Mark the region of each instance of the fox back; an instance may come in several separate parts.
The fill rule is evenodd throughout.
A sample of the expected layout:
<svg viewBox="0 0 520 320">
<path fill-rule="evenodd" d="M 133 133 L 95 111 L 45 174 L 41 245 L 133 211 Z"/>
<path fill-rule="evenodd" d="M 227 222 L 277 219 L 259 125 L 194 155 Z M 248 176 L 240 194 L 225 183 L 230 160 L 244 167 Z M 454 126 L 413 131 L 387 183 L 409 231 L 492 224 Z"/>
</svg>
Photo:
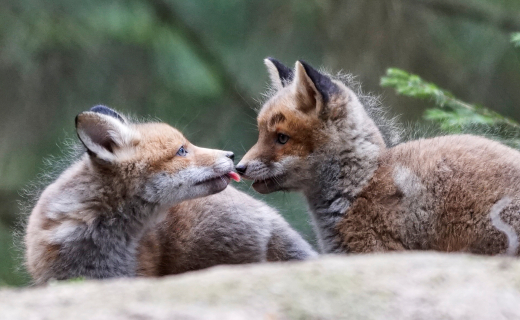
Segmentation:
<svg viewBox="0 0 520 320">
<path fill-rule="evenodd" d="M 467 135 L 422 139 L 393 146 L 387 144 L 379 128 L 354 91 L 342 82 L 316 70 L 304 62 L 298 61 L 293 71 L 273 59 L 266 59 L 274 89 L 274 95 L 264 104 L 258 115 L 259 139 L 235 168 L 245 177 L 254 180 L 253 188 L 262 194 L 283 190 L 303 192 L 308 202 L 321 249 L 326 252 L 364 252 L 417 249 L 432 249 L 444 251 L 463 251 L 487 254 L 510 253 L 517 254 L 517 235 L 520 231 L 520 152 L 485 138 Z"/>
<path fill-rule="evenodd" d="M 41 283 L 51 279 L 64 279 L 78 277 L 101 278 L 136 275 L 136 255 L 138 243 L 145 230 L 162 218 L 170 207 L 183 201 L 216 193 L 225 189 L 233 175 L 233 154 L 229 152 L 199 148 L 189 143 L 180 132 L 164 123 L 133 123 L 109 108 L 98 106 L 76 116 L 76 127 L 78 135 L 86 150 L 85 154 L 44 190 L 30 215 L 25 238 L 27 267 L 35 282 Z"/>
<path fill-rule="evenodd" d="M 303 260 L 317 256 L 311 247 L 275 210 L 264 203 L 228 185 L 225 191 L 206 197 L 185 201 L 171 208 L 165 219 L 144 235 L 140 243 L 138 259 L 140 276 L 161 276 L 202 269 L 221 264 L 239 264 L 275 261 Z"/>
</svg>

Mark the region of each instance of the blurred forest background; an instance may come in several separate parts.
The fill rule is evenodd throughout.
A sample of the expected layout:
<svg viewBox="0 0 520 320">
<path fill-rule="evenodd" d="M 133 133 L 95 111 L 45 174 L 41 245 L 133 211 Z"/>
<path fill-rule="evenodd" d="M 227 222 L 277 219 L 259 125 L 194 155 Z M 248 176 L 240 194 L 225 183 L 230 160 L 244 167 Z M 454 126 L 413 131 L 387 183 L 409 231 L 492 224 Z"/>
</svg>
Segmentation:
<svg viewBox="0 0 520 320">
<path fill-rule="evenodd" d="M 449 90 L 462 100 L 483 105 L 513 119 L 520 119 L 520 49 L 510 44 L 511 34 L 520 31 L 520 0 L 381 0 L 377 1 L 331 0 L 286 1 L 272 0 L 129 0 L 123 1 L 1 0 L 0 27 L 0 285 L 24 285 L 28 279 L 14 269 L 19 265 L 13 245 L 12 232 L 20 215 L 21 190 L 44 170 L 43 159 L 51 155 L 59 156 L 64 139 L 75 138 L 74 115 L 99 103 L 139 117 L 157 118 L 176 126 L 193 142 L 201 146 L 233 150 L 240 157 L 256 140 L 255 112 L 269 79 L 261 60 L 270 55 L 291 66 L 299 58 L 334 71 L 343 70 L 357 75 L 365 90 L 382 95 L 391 115 L 400 115 L 403 123 L 421 121 L 424 110 L 432 105 L 432 101 L 397 96 L 392 88 L 380 87 L 380 79 L 391 66 L 406 70 Z M 274 194 L 262 198 L 281 210 L 288 220 L 312 242 L 313 236 L 303 198 L 292 194 Z M 249 183 L 240 183 L 241 187 L 249 192 Z"/>
</svg>

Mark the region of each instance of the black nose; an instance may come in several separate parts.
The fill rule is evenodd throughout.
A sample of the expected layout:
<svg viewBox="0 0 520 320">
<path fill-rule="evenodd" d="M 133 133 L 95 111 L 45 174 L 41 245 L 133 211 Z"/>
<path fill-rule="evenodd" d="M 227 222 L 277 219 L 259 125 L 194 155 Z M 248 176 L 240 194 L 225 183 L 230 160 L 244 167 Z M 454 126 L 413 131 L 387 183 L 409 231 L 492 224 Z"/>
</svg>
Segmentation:
<svg viewBox="0 0 520 320">
<path fill-rule="evenodd" d="M 227 157 L 233 161 L 234 161 L 234 153 L 232 152 L 228 152 L 227 154 L 226 152 L 226 157 Z"/>
<path fill-rule="evenodd" d="M 240 174 L 244 174 L 246 172 L 247 166 L 248 165 L 240 164 L 235 167 L 236 171 Z"/>
</svg>

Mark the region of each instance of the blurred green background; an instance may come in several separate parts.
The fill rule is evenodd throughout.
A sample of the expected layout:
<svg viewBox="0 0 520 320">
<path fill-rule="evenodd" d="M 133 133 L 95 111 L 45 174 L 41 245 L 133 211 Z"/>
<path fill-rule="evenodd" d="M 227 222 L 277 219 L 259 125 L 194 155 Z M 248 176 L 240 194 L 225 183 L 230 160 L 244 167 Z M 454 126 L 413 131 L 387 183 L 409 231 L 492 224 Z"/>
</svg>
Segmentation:
<svg viewBox="0 0 520 320">
<path fill-rule="evenodd" d="M 510 44 L 510 33 L 520 30 L 520 0 L 383 0 L 375 1 L 342 0 L 290 1 L 268 0 L 150 0 L 128 1 L 1 0 L 0 16 L 0 285 L 24 285 L 28 279 L 18 271 L 12 233 L 20 216 L 21 190 L 44 170 L 43 159 L 50 155 L 60 155 L 60 147 L 65 138 L 74 138 L 74 116 L 96 104 L 105 104 L 122 112 L 140 117 L 161 119 L 181 129 L 192 142 L 201 146 L 232 150 L 240 157 L 256 140 L 255 111 L 267 86 L 268 77 L 261 60 L 270 55 L 291 66 L 299 58 L 334 71 L 342 70 L 357 75 L 365 90 L 382 95 L 391 115 L 401 115 L 402 122 L 417 122 L 429 103 L 396 96 L 393 90 L 379 87 L 380 78 L 388 67 L 398 67 L 416 74 L 449 90 L 464 100 L 481 104 L 514 119 L 520 119 L 520 51 Z M 255 195 L 280 209 L 292 225 L 313 242 L 313 236 L 303 198 L 292 193 L 266 196 Z M 251 193 L 247 182 L 240 186 Z"/>
</svg>

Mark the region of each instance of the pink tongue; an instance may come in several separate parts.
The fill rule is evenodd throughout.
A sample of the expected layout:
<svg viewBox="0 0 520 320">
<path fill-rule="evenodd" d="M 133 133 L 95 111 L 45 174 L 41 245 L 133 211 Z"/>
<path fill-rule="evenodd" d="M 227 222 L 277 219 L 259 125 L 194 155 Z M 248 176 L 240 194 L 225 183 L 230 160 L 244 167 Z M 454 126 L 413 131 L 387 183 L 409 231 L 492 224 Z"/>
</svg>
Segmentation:
<svg viewBox="0 0 520 320">
<path fill-rule="evenodd" d="M 240 180 L 241 180 L 239 175 L 237 173 L 233 172 L 229 172 L 228 175 L 231 179 L 237 181 L 235 182 L 240 182 Z"/>
</svg>

